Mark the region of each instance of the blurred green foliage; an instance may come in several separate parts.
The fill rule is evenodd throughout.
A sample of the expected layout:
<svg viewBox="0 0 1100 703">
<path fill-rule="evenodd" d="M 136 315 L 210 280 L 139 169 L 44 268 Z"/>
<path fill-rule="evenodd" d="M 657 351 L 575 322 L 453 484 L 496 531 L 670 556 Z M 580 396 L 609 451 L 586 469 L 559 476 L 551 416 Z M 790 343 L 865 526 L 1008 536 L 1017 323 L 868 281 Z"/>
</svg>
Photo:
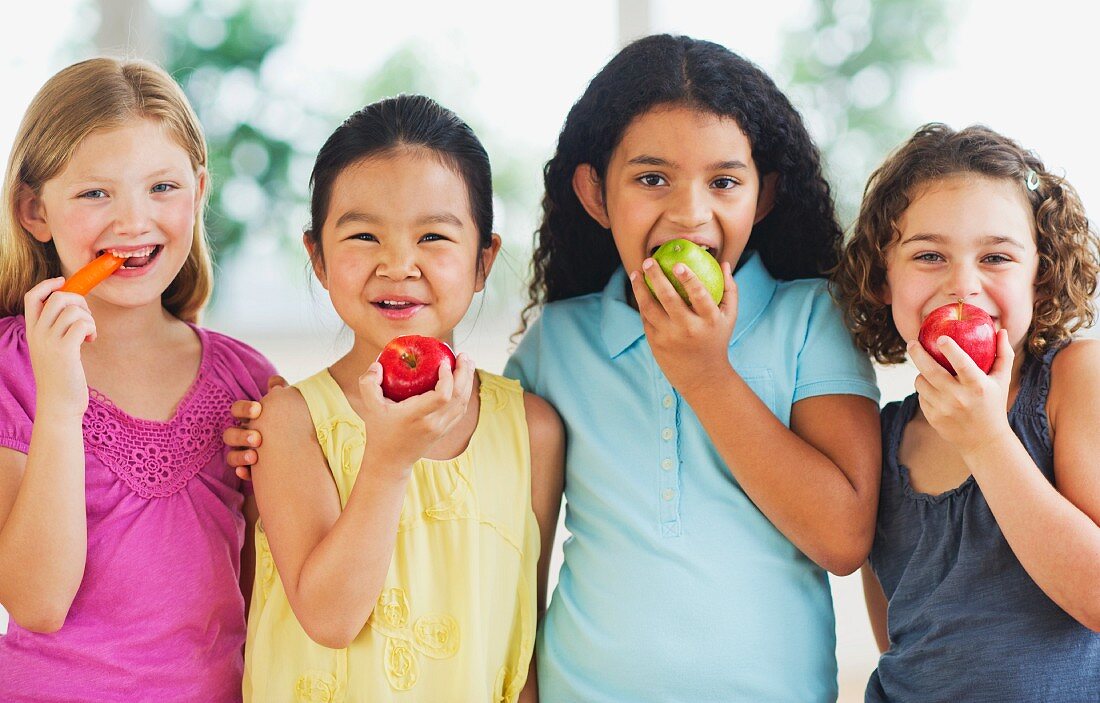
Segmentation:
<svg viewBox="0 0 1100 703">
<path fill-rule="evenodd" d="M 290 164 L 297 151 L 290 137 L 271 128 L 271 120 L 260 119 L 261 113 L 273 108 L 262 104 L 267 99 L 262 71 L 265 61 L 282 43 L 294 19 L 295 3 L 248 0 L 223 16 L 211 13 L 200 1 L 194 0 L 160 25 L 164 28 L 165 68 L 182 84 L 206 131 L 209 150 L 209 167 L 213 184 L 207 218 L 209 237 L 217 255 L 224 256 L 237 248 L 247 234 L 264 230 L 279 232 L 285 229 L 301 191 L 292 185 Z M 284 111 L 299 112 L 303 107 L 283 105 Z"/>
<path fill-rule="evenodd" d="M 902 87 L 910 75 L 939 60 L 949 45 L 949 11 L 958 12 L 958 3 L 949 10 L 946 0 L 814 0 L 815 16 L 802 28 L 791 32 L 784 40 L 782 73 L 786 76 L 785 86 L 797 108 L 803 113 L 823 153 L 828 181 L 832 184 L 842 224 L 847 226 L 854 221 L 867 177 L 886 155 L 919 126 L 909 122 L 899 98 Z"/>
</svg>

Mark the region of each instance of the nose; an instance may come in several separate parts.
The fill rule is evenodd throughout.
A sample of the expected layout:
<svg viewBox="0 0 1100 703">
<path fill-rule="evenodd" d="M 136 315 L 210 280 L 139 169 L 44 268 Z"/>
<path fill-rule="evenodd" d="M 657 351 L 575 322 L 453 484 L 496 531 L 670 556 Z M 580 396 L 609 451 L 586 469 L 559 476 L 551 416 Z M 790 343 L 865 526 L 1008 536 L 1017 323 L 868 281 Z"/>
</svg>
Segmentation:
<svg viewBox="0 0 1100 703">
<path fill-rule="evenodd" d="M 402 280 L 420 277 L 420 272 L 416 258 L 415 246 L 410 246 L 403 243 L 394 242 L 383 245 L 378 265 L 376 271 L 379 276 L 392 280 Z"/>
<path fill-rule="evenodd" d="M 696 229 L 706 224 L 711 220 L 712 212 L 706 190 L 694 184 L 690 184 L 676 190 L 672 196 L 672 200 L 667 211 L 667 215 L 670 222 L 678 227 L 690 230 Z"/>
<path fill-rule="evenodd" d="M 141 195 L 116 195 L 115 226 L 115 233 L 124 237 L 136 237 L 148 233 L 152 227 L 151 203 Z"/>
<path fill-rule="evenodd" d="M 952 266 L 949 277 L 946 282 L 947 294 L 952 300 L 966 299 L 977 296 L 981 293 L 981 279 L 977 267 L 969 263 L 957 263 Z"/>
</svg>

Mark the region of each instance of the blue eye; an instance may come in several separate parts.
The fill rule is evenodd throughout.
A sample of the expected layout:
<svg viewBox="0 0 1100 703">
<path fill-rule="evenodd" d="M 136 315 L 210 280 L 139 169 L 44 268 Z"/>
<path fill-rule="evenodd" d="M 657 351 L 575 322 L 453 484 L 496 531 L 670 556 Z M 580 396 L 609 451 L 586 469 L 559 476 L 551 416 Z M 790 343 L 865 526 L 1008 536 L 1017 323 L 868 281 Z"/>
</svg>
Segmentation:
<svg viewBox="0 0 1100 703">
<path fill-rule="evenodd" d="M 152 187 L 152 192 L 157 193 L 165 193 L 176 189 L 175 185 L 168 183 L 159 183 Z"/>
<path fill-rule="evenodd" d="M 93 189 L 80 194 L 78 197 L 85 199 L 102 199 L 108 196 L 107 195 L 106 192 L 100 189 Z"/>
<path fill-rule="evenodd" d="M 915 257 L 915 260 L 923 262 L 932 263 L 943 260 L 943 257 L 936 253 L 932 252 L 927 252 L 919 254 Z"/>
<path fill-rule="evenodd" d="M 990 263 L 999 264 L 1008 263 L 1012 260 L 1010 258 L 1004 255 L 1000 254 L 992 254 L 984 257 L 983 261 Z"/>
</svg>

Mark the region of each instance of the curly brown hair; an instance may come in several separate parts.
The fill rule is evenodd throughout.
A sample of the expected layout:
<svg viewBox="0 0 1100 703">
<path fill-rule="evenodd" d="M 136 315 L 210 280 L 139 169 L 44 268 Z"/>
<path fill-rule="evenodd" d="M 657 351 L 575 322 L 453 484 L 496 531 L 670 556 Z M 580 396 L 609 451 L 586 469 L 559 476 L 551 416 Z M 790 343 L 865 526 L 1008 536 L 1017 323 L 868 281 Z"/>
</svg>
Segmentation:
<svg viewBox="0 0 1100 703">
<path fill-rule="evenodd" d="M 899 363 L 905 360 L 905 342 L 893 324 L 890 306 L 883 302 L 887 255 L 899 236 L 898 222 L 919 186 L 953 175 L 970 173 L 1017 183 L 1031 205 L 1036 225 L 1039 263 L 1035 281 L 1035 302 L 1032 321 L 1026 340 L 1026 350 L 1037 357 L 1051 345 L 1067 340 L 1077 330 L 1094 324 L 1093 298 L 1100 272 L 1100 241 L 1089 223 L 1077 192 L 1065 179 L 1049 172 L 1037 155 L 987 127 L 977 124 L 958 131 L 938 122 L 922 126 L 873 173 L 867 183 L 859 215 L 831 277 L 830 288 L 859 347 L 881 363 Z"/>
</svg>

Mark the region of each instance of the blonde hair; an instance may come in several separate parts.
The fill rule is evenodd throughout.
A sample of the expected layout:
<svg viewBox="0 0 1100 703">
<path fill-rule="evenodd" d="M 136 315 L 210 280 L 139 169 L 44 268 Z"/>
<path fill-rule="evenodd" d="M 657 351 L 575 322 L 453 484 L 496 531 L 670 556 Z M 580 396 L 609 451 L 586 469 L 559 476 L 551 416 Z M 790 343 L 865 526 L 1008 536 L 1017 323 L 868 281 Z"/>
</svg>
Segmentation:
<svg viewBox="0 0 1100 703">
<path fill-rule="evenodd" d="M 1093 304 L 1100 274 L 1100 238 L 1090 225 L 1078 193 L 1065 179 L 1049 171 L 1036 154 L 1021 147 L 1018 143 L 980 124 L 957 131 L 937 122 L 923 126 L 870 176 L 857 222 L 836 268 L 832 272 L 831 289 L 858 347 L 884 364 L 904 362 L 905 342 L 894 326 L 890 307 L 883 300 L 888 252 L 899 238 L 898 222 L 920 186 L 957 174 L 973 174 L 1014 183 L 1027 198 L 1037 231 L 1038 266 L 1032 322 L 1026 338 L 1027 351 L 1036 356 L 1070 338 L 1077 330 L 1093 325 L 1096 314 Z"/>
<path fill-rule="evenodd" d="M 178 84 L 160 67 L 143 61 L 96 58 L 71 65 L 51 77 L 33 99 L 24 116 L 12 148 L 4 180 L 4 201 L 0 216 L 0 316 L 23 314 L 23 294 L 41 280 L 62 275 L 53 242 L 40 243 L 21 225 L 16 211 L 20 190 L 25 186 L 40 196 L 43 184 L 63 171 L 83 140 L 92 132 L 116 128 L 135 118 L 156 120 L 187 153 L 196 172 L 207 165 L 206 142 L 198 119 Z M 213 280 L 212 262 L 200 207 L 195 219 L 193 242 L 187 261 L 162 295 L 162 305 L 179 319 L 195 322 L 210 297 Z"/>
</svg>

